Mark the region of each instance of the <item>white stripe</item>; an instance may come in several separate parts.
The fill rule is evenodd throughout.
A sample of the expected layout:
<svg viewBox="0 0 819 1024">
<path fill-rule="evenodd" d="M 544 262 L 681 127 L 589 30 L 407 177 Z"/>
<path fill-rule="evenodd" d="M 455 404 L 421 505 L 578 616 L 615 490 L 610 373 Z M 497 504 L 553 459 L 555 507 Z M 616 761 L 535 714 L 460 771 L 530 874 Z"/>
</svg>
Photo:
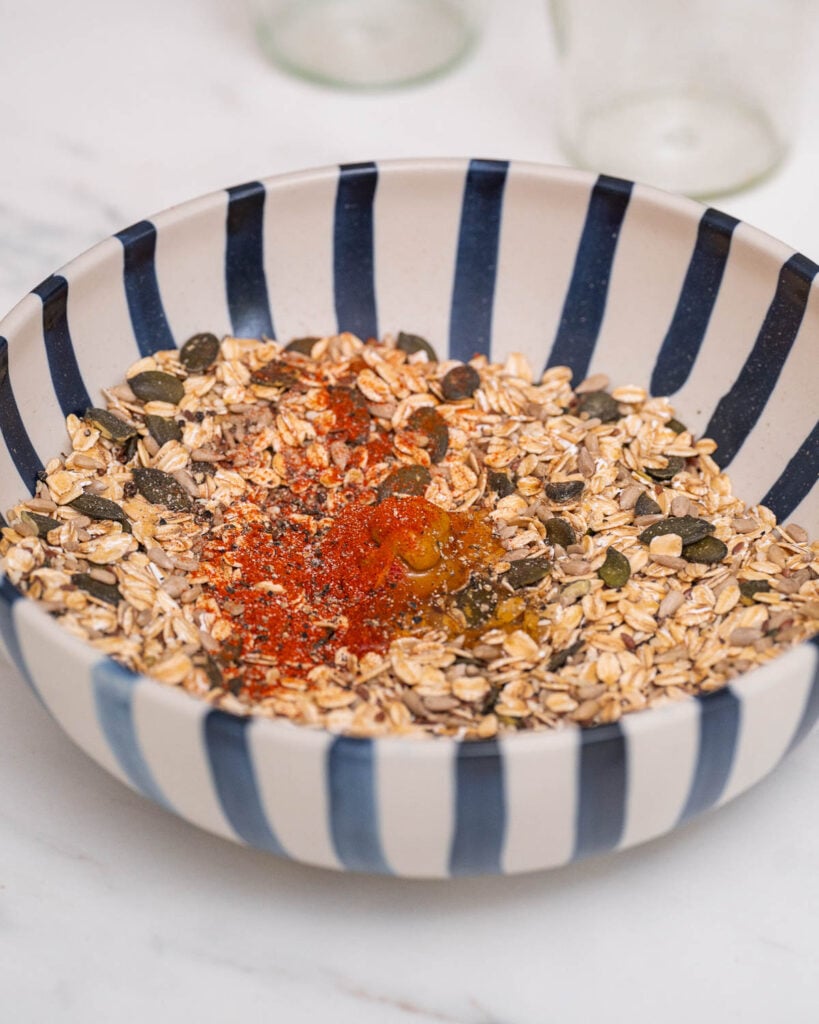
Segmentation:
<svg viewBox="0 0 819 1024">
<path fill-rule="evenodd" d="M 528 734 L 500 739 L 500 748 L 502 757 L 506 806 L 506 838 L 502 858 L 503 872 L 508 873 L 522 872 L 557 866 L 570 861 L 575 844 L 577 812 L 580 728 L 571 727 L 551 734 Z"/>
<path fill-rule="evenodd" d="M 9 374 L 14 394 L 30 440 L 44 465 L 64 447 L 68 440 L 63 416 L 51 382 L 51 374 L 46 354 L 42 326 L 42 302 L 38 296 L 30 294 L 20 302 L 5 320 L 3 327 L 8 340 Z"/>
<path fill-rule="evenodd" d="M 537 377 L 541 372 L 558 329 L 566 294 L 568 290 L 596 176 L 573 174 L 569 181 L 560 169 L 538 169 L 524 163 L 511 163 L 505 187 L 498 256 L 498 270 L 492 322 L 492 358 L 502 362 L 510 352 L 521 352 L 528 358 Z"/>
<path fill-rule="evenodd" d="M 101 389 L 123 381 L 127 367 L 140 357 L 131 324 L 123 282 L 124 249 L 118 239 L 110 237 L 67 266 L 62 273 L 68 282 L 67 319 L 72 343 L 83 380 L 93 404 L 102 405 Z M 49 455 L 58 452 L 56 439 L 52 439 Z"/>
<path fill-rule="evenodd" d="M 337 179 L 336 171 L 320 171 L 310 178 L 300 177 L 297 183 L 288 178 L 265 181 L 267 192 L 264 207 L 264 266 L 273 321 L 278 340 L 285 343 L 298 336 L 333 334 L 337 327 L 334 299 L 333 266 L 333 226 Z"/>
<path fill-rule="evenodd" d="M 787 751 L 804 711 L 810 693 L 816 658 L 815 648 L 809 644 L 803 644 L 747 674 L 732 684 L 731 689 L 741 704 L 740 731 L 732 769 L 719 802 L 723 804 L 756 783 L 772 770 Z"/>
<path fill-rule="evenodd" d="M 376 742 L 374 768 L 381 845 L 387 862 L 396 874 L 416 877 L 439 878 L 447 876 L 455 816 L 455 761 L 457 745 L 450 741 L 390 738 Z"/>
<path fill-rule="evenodd" d="M 341 865 L 336 856 L 330 832 L 329 802 L 326 773 L 326 754 L 334 737 L 326 732 L 256 718 L 248 728 L 247 737 L 261 803 L 273 832 L 287 853 L 295 859 L 319 866 L 339 869 Z"/>
<path fill-rule="evenodd" d="M 626 739 L 627 773 L 626 818 L 621 847 L 626 847 L 661 835 L 675 827 L 685 806 L 696 769 L 699 745 L 700 704 L 693 699 L 625 716 L 620 721 Z"/>
<path fill-rule="evenodd" d="M 179 347 L 191 335 L 201 332 L 212 332 L 220 338 L 231 331 L 226 289 L 225 264 L 227 192 L 220 192 L 170 210 L 151 219 L 157 229 L 155 265 L 162 304 L 172 333 Z"/>
<path fill-rule="evenodd" d="M 656 358 L 672 319 L 696 243 L 699 220 L 705 208 L 683 197 L 657 196 L 653 190 L 637 185 L 633 189 L 618 238 L 603 321 L 588 373 L 604 372 L 610 376 L 613 386 L 629 382 L 648 388 Z"/>
<path fill-rule="evenodd" d="M 433 165 L 422 174 L 397 167 L 380 168 L 374 203 L 374 256 L 377 311 L 380 334 L 406 332 L 420 335 L 427 339 L 442 361 L 447 355 L 449 321 L 464 184 L 468 163 L 464 160 L 460 175 L 458 165 L 438 169 Z"/>
<path fill-rule="evenodd" d="M 224 817 L 212 780 L 202 731 L 204 717 L 212 709 L 206 703 L 151 680 L 143 679 L 134 686 L 132 701 L 132 711 L 134 727 L 143 756 L 158 787 L 177 814 L 206 830 L 237 841 L 238 837 Z"/>
<path fill-rule="evenodd" d="M 76 744 L 113 775 L 130 787 L 134 788 L 120 767 L 104 736 L 98 720 L 91 672 L 100 657 L 89 645 L 65 631 L 31 600 L 23 599 L 14 603 L 14 621 L 26 666 L 45 705 L 58 723 Z"/>
</svg>

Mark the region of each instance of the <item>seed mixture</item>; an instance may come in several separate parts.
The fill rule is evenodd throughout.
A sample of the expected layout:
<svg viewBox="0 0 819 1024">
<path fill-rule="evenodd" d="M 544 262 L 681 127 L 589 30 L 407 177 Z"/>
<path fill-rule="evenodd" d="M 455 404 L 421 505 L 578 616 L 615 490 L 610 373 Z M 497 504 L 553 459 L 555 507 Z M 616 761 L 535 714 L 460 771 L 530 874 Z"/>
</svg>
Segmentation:
<svg viewBox="0 0 819 1024">
<path fill-rule="evenodd" d="M 235 713 L 273 716 L 352 735 L 410 734 L 484 738 L 508 731 L 610 723 L 630 712 L 710 691 L 817 632 L 819 628 L 819 545 L 797 524 L 779 525 L 765 506 L 746 508 L 712 458 L 714 441 L 694 438 L 665 400 L 597 375 L 572 387 L 568 368 L 550 368 L 537 381 L 524 358 L 512 354 L 505 363 L 439 361 L 427 340 L 408 333 L 365 343 L 351 334 L 278 342 L 203 334 L 134 364 L 123 382 L 104 391 L 104 406 L 66 419 L 72 450 L 48 462 L 33 498 L 9 510 L 0 542 L 0 569 L 71 632 L 129 667 Z"/>
</svg>

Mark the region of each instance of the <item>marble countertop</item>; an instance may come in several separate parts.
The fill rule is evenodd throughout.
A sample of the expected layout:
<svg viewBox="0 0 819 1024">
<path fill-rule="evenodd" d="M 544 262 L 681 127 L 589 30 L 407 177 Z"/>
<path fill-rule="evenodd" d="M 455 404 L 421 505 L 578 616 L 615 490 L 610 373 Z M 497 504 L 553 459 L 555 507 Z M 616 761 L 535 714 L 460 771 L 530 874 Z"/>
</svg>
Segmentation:
<svg viewBox="0 0 819 1024">
<path fill-rule="evenodd" d="M 96 767 L 60 733 L 10 668 L 2 666 L 0 733 L 0 1018 L 11 1022 L 270 1021 L 378 1024 L 570 1024 L 574 1022 L 815 1021 L 819 1012 L 819 812 L 819 736 L 815 733 L 768 779 L 740 799 L 663 839 L 622 854 L 531 876 L 428 883 L 339 875 L 286 863 L 202 833 L 133 794 Z M 554 61 L 543 0 L 495 2 L 481 46 L 471 59 L 444 79 L 405 91 L 361 96 L 311 87 L 268 66 L 256 51 L 241 5 L 223 0 L 147 0 L 130 6 L 99 0 L 1 4 L 0 308 L 4 311 L 47 274 L 103 236 L 185 198 L 264 175 L 309 166 L 396 156 L 465 155 L 563 162 L 554 134 Z M 769 182 L 716 204 L 819 260 L 819 71 L 806 83 L 806 116 L 791 158 Z"/>
</svg>

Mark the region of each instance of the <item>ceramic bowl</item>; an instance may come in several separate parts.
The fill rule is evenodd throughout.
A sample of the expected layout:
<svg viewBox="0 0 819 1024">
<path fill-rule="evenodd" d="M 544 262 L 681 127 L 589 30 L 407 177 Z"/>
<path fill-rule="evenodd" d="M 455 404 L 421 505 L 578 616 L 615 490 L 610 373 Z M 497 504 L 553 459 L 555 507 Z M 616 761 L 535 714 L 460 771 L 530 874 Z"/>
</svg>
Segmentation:
<svg viewBox="0 0 819 1024">
<path fill-rule="evenodd" d="M 719 464 L 730 468 L 736 493 L 816 532 L 819 516 L 816 337 L 819 333 L 817 265 L 759 231 L 711 208 L 626 181 L 558 168 L 492 161 L 435 160 L 342 166 L 243 184 L 175 207 L 103 241 L 33 289 L 0 324 L 0 508 L 6 509 L 29 494 L 45 462 L 65 444 L 64 415 L 84 409 L 139 356 L 179 344 L 196 331 L 289 337 L 349 330 L 367 338 L 403 329 L 424 335 L 454 358 L 524 352 L 537 368 L 565 362 L 579 379 L 596 370 L 672 397 L 680 416 L 696 432 L 717 438 Z M 626 716 L 617 725 L 522 734 L 485 742 L 347 738 L 271 720 L 237 717 L 124 669 L 67 633 L 5 580 L 0 588 L 0 630 L 6 650 L 48 711 L 79 746 L 123 782 L 197 825 L 234 840 L 323 867 L 427 877 L 530 871 L 643 842 L 733 797 L 763 777 L 805 735 L 819 713 L 818 644 L 806 642 L 712 695 Z"/>
</svg>

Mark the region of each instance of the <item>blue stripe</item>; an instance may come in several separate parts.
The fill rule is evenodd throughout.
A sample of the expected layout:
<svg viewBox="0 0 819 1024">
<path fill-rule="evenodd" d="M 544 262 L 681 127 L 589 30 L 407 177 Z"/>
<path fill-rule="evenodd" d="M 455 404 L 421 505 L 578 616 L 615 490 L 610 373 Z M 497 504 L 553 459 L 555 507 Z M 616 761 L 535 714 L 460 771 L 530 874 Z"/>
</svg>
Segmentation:
<svg viewBox="0 0 819 1024">
<path fill-rule="evenodd" d="M 13 609 L 15 604 L 21 597 L 20 593 L 5 576 L 0 575 L 0 636 L 9 655 L 20 674 L 24 679 L 35 696 L 43 703 L 26 664 L 22 651 L 14 621 Z"/>
<path fill-rule="evenodd" d="M 729 254 L 733 232 L 739 221 L 735 218 L 709 207 L 700 220 L 696 242 L 673 317 L 659 353 L 652 375 L 650 389 L 653 395 L 671 395 L 681 388 L 689 376 L 701 347 L 722 281 Z"/>
<path fill-rule="evenodd" d="M 810 492 L 819 477 L 819 421 L 813 429 L 760 503 L 769 508 L 780 522 L 786 519 Z"/>
<path fill-rule="evenodd" d="M 251 724 L 251 719 L 238 717 L 213 709 L 204 717 L 203 734 L 212 777 L 224 815 L 240 838 L 250 845 L 282 856 L 286 853 L 273 832 L 263 809 L 248 744 L 247 731 Z"/>
<path fill-rule="evenodd" d="M 229 188 L 226 224 L 226 245 L 225 268 L 227 297 L 233 333 L 243 337 L 275 337 L 264 266 L 264 208 L 266 192 L 262 184 L 254 181 Z"/>
<path fill-rule="evenodd" d="M 506 806 L 503 761 L 503 756 L 498 741 L 489 740 L 462 744 L 458 748 L 455 766 L 455 828 L 450 855 L 449 870 L 452 875 L 468 875 L 503 872 L 501 860 L 506 832 Z"/>
<path fill-rule="evenodd" d="M 622 839 L 625 821 L 628 774 L 628 754 L 625 736 L 619 722 L 581 731 L 578 768 L 578 788 L 575 845 L 573 855 L 574 859 L 611 850 L 617 847 Z"/>
<path fill-rule="evenodd" d="M 575 380 L 579 381 L 586 377 L 602 323 L 617 244 L 633 187 L 632 182 L 601 175 L 593 188 L 568 290 L 556 336 L 546 366 L 566 365 L 572 369 Z"/>
<path fill-rule="evenodd" d="M 377 166 L 372 162 L 341 165 L 339 175 L 334 212 L 333 245 L 334 299 L 339 331 L 348 331 L 365 340 L 379 337 L 375 291 L 374 243 L 374 218 L 373 207 L 378 177 Z"/>
<path fill-rule="evenodd" d="M 133 786 L 143 794 L 168 809 L 173 809 L 157 784 L 142 753 L 133 718 L 133 693 L 140 677 L 111 659 L 107 658 L 94 665 L 91 673 L 97 717 L 104 735 L 121 768 Z"/>
<path fill-rule="evenodd" d="M 159 350 L 175 348 L 175 342 L 163 308 L 155 266 L 155 256 L 157 233 L 155 226 L 149 221 L 141 221 L 115 234 L 124 248 L 124 284 L 132 327 L 141 356 L 148 356 Z"/>
<path fill-rule="evenodd" d="M 788 753 L 798 746 L 811 730 L 819 718 L 819 634 L 806 641 L 814 647 L 814 668 L 810 691 L 799 723 L 796 728 L 794 735 L 788 747 Z"/>
<path fill-rule="evenodd" d="M 79 368 L 69 329 L 67 314 L 68 283 L 64 277 L 53 274 L 32 291 L 42 299 L 42 317 L 44 340 L 52 382 L 63 416 L 80 415 L 92 405 Z"/>
<path fill-rule="evenodd" d="M 30 493 L 34 492 L 38 475 L 45 469 L 31 442 L 21 416 L 12 388 L 9 371 L 8 344 L 5 338 L 0 337 L 0 429 L 8 451 L 20 477 Z"/>
<path fill-rule="evenodd" d="M 712 807 L 720 798 L 732 768 L 740 729 L 741 701 L 727 688 L 711 694 L 696 696 L 700 708 L 698 753 L 695 772 L 685 806 L 680 816 L 680 823 Z"/>
<path fill-rule="evenodd" d="M 507 161 L 471 160 L 467 174 L 463 197 L 452 298 L 449 335 L 449 357 L 466 361 L 476 354 L 490 355 L 493 309 L 498 263 L 498 254 L 504 192 L 509 166 Z"/>
<path fill-rule="evenodd" d="M 381 846 L 377 806 L 374 753 L 374 746 L 371 740 L 338 736 L 327 751 L 326 774 L 330 803 L 330 827 L 336 854 L 344 867 L 351 870 L 387 874 L 392 873 Z"/>
<path fill-rule="evenodd" d="M 704 433 L 719 445 L 712 458 L 724 469 L 733 459 L 756 424 L 774 388 L 797 336 L 804 314 L 813 281 L 819 267 L 798 252 L 788 260 L 781 269 L 777 288 L 756 341 L 742 369 L 730 389 L 720 400 Z"/>
</svg>

